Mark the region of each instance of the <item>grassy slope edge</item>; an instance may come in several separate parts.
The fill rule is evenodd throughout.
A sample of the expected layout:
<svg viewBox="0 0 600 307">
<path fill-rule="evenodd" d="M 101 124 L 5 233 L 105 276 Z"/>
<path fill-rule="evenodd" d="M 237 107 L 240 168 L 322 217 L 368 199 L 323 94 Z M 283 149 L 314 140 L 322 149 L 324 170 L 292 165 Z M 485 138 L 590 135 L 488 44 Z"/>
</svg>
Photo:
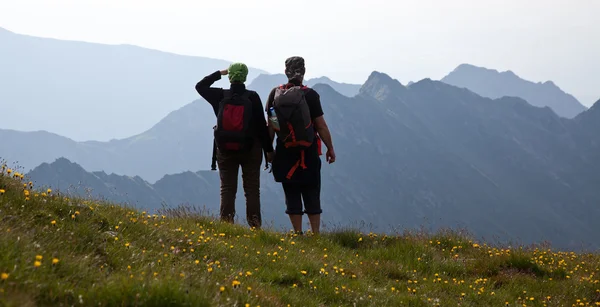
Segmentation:
<svg viewBox="0 0 600 307">
<path fill-rule="evenodd" d="M 172 210 L 160 215 L 151 215 L 116 205 L 92 200 L 70 199 L 55 192 L 36 190 L 19 174 L 3 168 L 0 173 L 0 306 L 71 306 L 84 305 L 109 306 L 389 306 L 600 306 L 600 255 L 568 253 L 536 248 L 501 248 L 473 242 L 465 236 L 449 231 L 436 234 L 408 233 L 393 236 L 366 234 L 350 230 L 341 230 L 316 236 L 296 236 L 292 234 L 251 230 L 243 226 L 227 224 L 183 210 Z"/>
</svg>

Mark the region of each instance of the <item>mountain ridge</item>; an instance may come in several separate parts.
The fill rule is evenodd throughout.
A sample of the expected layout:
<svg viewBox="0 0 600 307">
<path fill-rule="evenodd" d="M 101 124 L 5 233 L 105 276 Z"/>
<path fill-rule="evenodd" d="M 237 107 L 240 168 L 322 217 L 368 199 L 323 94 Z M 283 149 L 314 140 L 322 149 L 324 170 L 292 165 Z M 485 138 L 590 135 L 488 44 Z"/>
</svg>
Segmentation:
<svg viewBox="0 0 600 307">
<path fill-rule="evenodd" d="M 560 117 L 547 108 L 534 107 L 519 97 L 486 98 L 465 89 L 427 78 L 406 87 L 387 75 L 375 72 L 365 83 L 364 89 L 356 97 L 345 97 L 328 85 L 318 83 L 314 88 L 320 95 L 324 112 L 335 143 L 339 161 L 332 165 L 324 165 L 322 172 L 323 207 L 327 209 L 327 218 L 342 225 L 349 220 L 361 221 L 379 228 L 388 226 L 414 228 L 424 224 L 432 228 L 466 226 L 479 236 L 535 242 L 547 239 L 562 247 L 572 247 L 582 244 L 600 245 L 590 234 L 600 232 L 595 219 L 600 218 L 600 209 L 596 205 L 600 198 L 594 183 L 600 181 L 600 160 L 588 134 L 581 132 L 585 128 L 577 120 Z M 185 202 L 218 205 L 218 173 L 204 172 L 186 172 L 184 176 L 173 175 L 153 183 L 173 203 Z M 283 201 L 282 189 L 264 172 L 261 184 L 266 209 L 281 208 Z M 268 216 L 278 216 L 282 213 L 274 209 Z M 585 113 L 595 115 L 595 108 Z"/>
<path fill-rule="evenodd" d="M 461 64 L 440 81 L 460 87 L 464 87 L 485 97 L 494 98 L 499 98 L 503 96 L 521 97 L 533 105 L 541 107 L 547 106 L 560 116 L 568 118 L 573 118 L 587 109 L 576 98 L 560 89 L 555 83 L 550 80 L 536 83 L 528 80 L 523 79 L 510 70 L 501 72 L 497 70 L 477 66 L 469 64 Z"/>
<path fill-rule="evenodd" d="M 287 83 L 287 77 L 283 74 L 259 74 L 253 81 L 248 84 L 248 89 L 256 91 L 261 98 L 264 105 L 271 90 L 276 86 Z M 342 83 L 335 81 L 325 76 L 315 78 L 304 80 L 304 84 L 310 87 L 314 87 L 318 84 L 326 84 L 332 87 L 339 93 L 347 97 L 352 97 L 358 94 L 361 86 L 356 84 Z"/>
<path fill-rule="evenodd" d="M 39 37 L 10 33 L 0 36 L 0 43 L 3 47 L 0 51 L 0 83 L 4 85 L 0 95 L 0 101 L 10 101 L 2 111 L 12 115 L 3 119 L 2 128 L 24 131 L 46 130 L 78 141 L 119 139 L 141 133 L 157 122 L 173 109 L 197 98 L 194 86 L 204 75 L 227 67 L 230 62 L 224 60 L 178 54 L 131 45 L 114 45 Z M 264 71 L 250 67 L 248 81 Z M 226 77 L 215 84 L 227 84 Z M 25 122 L 20 118 L 29 118 Z M 106 119 L 111 118 L 110 124 Z"/>
</svg>

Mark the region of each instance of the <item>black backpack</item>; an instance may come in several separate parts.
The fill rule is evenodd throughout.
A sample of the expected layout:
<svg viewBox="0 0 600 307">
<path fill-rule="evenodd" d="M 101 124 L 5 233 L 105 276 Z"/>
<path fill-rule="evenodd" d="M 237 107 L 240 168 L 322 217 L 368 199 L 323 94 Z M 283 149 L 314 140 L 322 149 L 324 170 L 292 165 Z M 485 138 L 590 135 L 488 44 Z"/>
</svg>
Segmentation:
<svg viewBox="0 0 600 307">
<path fill-rule="evenodd" d="M 309 148 L 313 144 L 315 137 L 314 129 L 310 114 L 310 110 L 305 98 L 305 93 L 308 87 L 304 86 L 295 86 L 287 88 L 283 85 L 277 88 L 274 96 L 273 107 L 275 111 L 279 125 L 279 130 L 276 131 L 279 141 L 283 143 L 286 148 L 295 148 L 302 150 Z"/>
<path fill-rule="evenodd" d="M 290 170 L 285 178 L 290 179 L 299 167 L 306 169 L 305 160 L 305 150 L 312 146 L 316 137 L 315 130 L 312 121 L 309 108 L 304 95 L 309 88 L 305 86 L 296 86 L 288 87 L 282 85 L 277 88 L 274 96 L 273 105 L 279 125 L 279 130 L 276 129 L 278 140 L 287 149 L 300 152 L 300 157 L 296 164 Z"/>
<path fill-rule="evenodd" d="M 252 102 L 249 98 L 250 92 L 246 90 L 243 94 L 237 93 L 233 93 L 229 90 L 224 90 L 224 99 L 219 103 L 219 107 L 217 115 L 217 124 L 214 129 L 215 144 L 220 152 L 239 152 L 249 150 L 252 145 L 250 130 L 250 123 L 252 116 Z"/>
</svg>

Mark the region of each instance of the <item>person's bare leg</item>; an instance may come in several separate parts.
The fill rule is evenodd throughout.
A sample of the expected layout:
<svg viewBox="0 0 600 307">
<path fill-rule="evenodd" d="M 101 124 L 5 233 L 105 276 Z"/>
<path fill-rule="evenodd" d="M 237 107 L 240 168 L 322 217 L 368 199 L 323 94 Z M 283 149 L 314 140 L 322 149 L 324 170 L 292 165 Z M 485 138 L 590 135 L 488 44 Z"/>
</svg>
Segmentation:
<svg viewBox="0 0 600 307">
<path fill-rule="evenodd" d="M 312 233 L 317 234 L 320 232 L 320 214 L 309 214 L 308 217 L 310 222 L 311 228 Z"/>
<path fill-rule="evenodd" d="M 296 215 L 291 214 L 289 215 L 294 231 L 297 233 L 301 233 L 302 231 L 302 215 Z"/>
</svg>

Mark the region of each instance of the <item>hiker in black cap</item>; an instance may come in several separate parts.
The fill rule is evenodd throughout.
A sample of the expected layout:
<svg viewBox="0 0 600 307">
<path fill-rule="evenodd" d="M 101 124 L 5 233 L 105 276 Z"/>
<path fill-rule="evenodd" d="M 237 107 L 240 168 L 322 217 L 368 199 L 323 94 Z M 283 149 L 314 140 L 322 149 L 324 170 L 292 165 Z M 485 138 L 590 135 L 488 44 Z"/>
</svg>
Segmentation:
<svg viewBox="0 0 600 307">
<path fill-rule="evenodd" d="M 319 95 L 316 91 L 303 85 L 305 70 L 304 59 L 300 57 L 290 57 L 285 62 L 285 72 L 289 83 L 278 86 L 271 91 L 266 104 L 266 108 L 271 139 L 277 134 L 276 148 L 272 164 L 272 170 L 276 181 L 281 182 L 284 190 L 286 202 L 286 212 L 289 216 L 294 230 L 298 233 L 302 233 L 302 217 L 305 212 L 309 216 L 312 233 L 320 233 L 320 216 L 322 212 L 320 199 L 321 185 L 321 139 L 327 147 L 326 159 L 327 163 L 334 163 L 336 158 L 329 130 L 324 118 Z"/>
</svg>

